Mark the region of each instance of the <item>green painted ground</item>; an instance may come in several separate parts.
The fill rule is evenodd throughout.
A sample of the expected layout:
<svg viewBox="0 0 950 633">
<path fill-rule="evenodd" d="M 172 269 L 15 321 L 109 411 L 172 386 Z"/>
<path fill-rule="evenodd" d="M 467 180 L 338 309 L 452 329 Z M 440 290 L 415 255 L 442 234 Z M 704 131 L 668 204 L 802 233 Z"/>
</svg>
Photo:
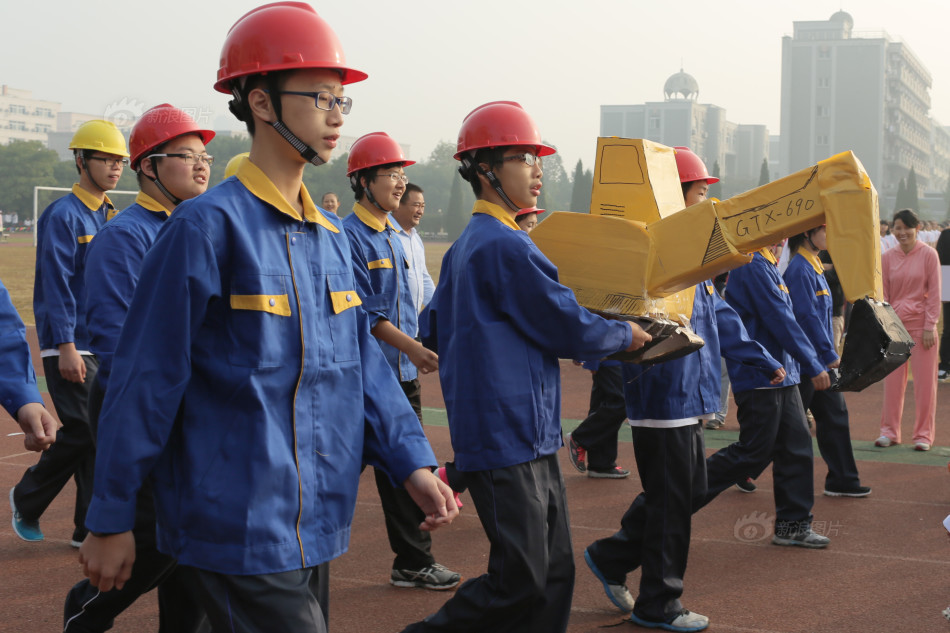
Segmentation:
<svg viewBox="0 0 950 633">
<path fill-rule="evenodd" d="M 859 460 L 946 467 L 950 458 L 950 447 L 934 446 L 930 452 L 920 452 L 913 450 L 913 445 L 901 445 L 884 448 L 875 447 L 873 441 L 852 441 L 855 458 Z M 706 430 L 705 435 L 706 448 L 718 450 L 730 444 L 738 439 L 738 431 L 719 430 L 713 431 Z M 446 411 L 443 409 L 423 407 L 423 414 L 426 426 L 448 426 Z M 580 420 L 562 419 L 562 427 L 565 432 L 570 432 L 580 424 Z M 621 441 L 631 441 L 630 426 L 624 425 L 619 435 Z M 819 455 L 818 443 L 813 440 L 814 454 Z"/>
</svg>

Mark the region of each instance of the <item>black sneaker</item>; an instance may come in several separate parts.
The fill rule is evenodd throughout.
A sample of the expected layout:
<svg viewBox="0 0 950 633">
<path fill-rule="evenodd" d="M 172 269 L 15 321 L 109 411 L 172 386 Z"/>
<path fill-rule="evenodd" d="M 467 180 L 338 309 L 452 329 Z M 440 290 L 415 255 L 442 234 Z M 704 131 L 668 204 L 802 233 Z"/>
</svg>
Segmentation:
<svg viewBox="0 0 950 633">
<path fill-rule="evenodd" d="M 745 481 L 739 482 L 735 484 L 739 490 L 747 493 L 751 493 L 757 491 L 757 486 L 751 478 L 747 478 Z"/>
<path fill-rule="evenodd" d="M 417 587 L 434 590 L 446 590 L 454 587 L 461 581 L 461 575 L 446 568 L 440 564 L 435 563 L 420 569 L 392 569 L 390 583 L 398 587 Z"/>
<path fill-rule="evenodd" d="M 569 455 L 570 461 L 573 466 L 578 472 L 583 473 L 587 472 L 586 459 L 586 450 L 578 445 L 573 438 L 571 434 L 567 434 L 567 442 L 569 450 Z"/>
<path fill-rule="evenodd" d="M 623 468 L 617 465 L 614 466 L 606 470 L 600 470 L 588 469 L 587 474 L 589 478 L 606 478 L 619 479 L 628 477 L 630 475 L 630 471 Z"/>
<path fill-rule="evenodd" d="M 844 489 L 832 489 L 826 486 L 824 490 L 824 495 L 832 497 L 867 497 L 871 492 L 871 488 L 869 487 L 859 485 L 852 488 Z"/>
<path fill-rule="evenodd" d="M 809 528 L 793 532 L 784 531 L 781 536 L 777 533 L 773 536 L 772 543 L 776 545 L 787 546 L 795 546 L 816 549 L 824 548 L 828 546 L 831 540 L 826 537 L 818 534 Z"/>
</svg>

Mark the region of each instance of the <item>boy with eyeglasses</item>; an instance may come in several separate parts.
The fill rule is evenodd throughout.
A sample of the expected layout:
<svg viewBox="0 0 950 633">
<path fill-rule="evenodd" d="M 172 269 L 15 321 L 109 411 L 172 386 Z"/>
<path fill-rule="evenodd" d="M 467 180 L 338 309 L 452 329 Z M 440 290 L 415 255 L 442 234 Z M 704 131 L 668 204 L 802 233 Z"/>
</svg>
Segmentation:
<svg viewBox="0 0 950 633">
<path fill-rule="evenodd" d="M 338 218 L 319 210 L 302 183 L 304 165 L 327 163 L 337 142 L 349 100 L 342 96 L 343 86 L 367 77 L 347 66 L 336 33 L 308 4 L 281 1 L 249 11 L 231 29 L 223 47 L 215 89 L 232 95 L 231 111 L 247 124 L 252 137 L 251 153 L 232 178 L 176 208 L 146 256 L 116 352 L 101 416 L 95 492 L 86 521 L 91 533 L 79 552 L 84 571 L 102 592 L 124 585 L 134 558 L 134 497 L 148 475 L 156 503 L 158 550 L 177 558 L 180 570 L 190 575 L 215 632 L 326 631 L 321 606 L 309 586 L 315 568 L 346 551 L 362 463 L 383 467 L 424 508 L 428 530 L 449 523 L 457 514 L 450 490 L 433 475 L 434 455 L 370 331 L 354 282 L 347 241 Z"/>
<path fill-rule="evenodd" d="M 370 327 L 421 424 L 422 419 L 421 390 L 417 370 L 427 373 L 438 369 L 438 357 L 415 339 L 418 329 L 418 315 L 408 282 L 408 261 L 390 215 L 399 205 L 408 181 L 403 168 L 415 163 L 406 159 L 399 144 L 382 131 L 360 137 L 350 149 L 347 172 L 356 200 L 352 212 L 342 221 L 352 250 L 353 270 L 359 296 L 369 317 Z M 431 552 L 432 536 L 418 528 L 424 516 L 404 489 L 394 487 L 385 473 L 375 468 L 375 479 L 383 509 L 390 547 L 396 555 L 389 579 L 394 586 L 446 590 L 458 584 L 460 575 L 437 563 Z"/>
<path fill-rule="evenodd" d="M 88 422 L 87 399 L 99 362 L 92 353 L 85 321 L 85 258 L 90 242 L 115 209 L 106 194 L 116 187 L 129 157 L 124 137 L 112 122 L 92 119 L 78 128 L 70 143 L 79 177 L 70 194 L 55 201 L 44 210 L 37 223 L 37 246 L 34 291 L 34 312 L 40 349 L 48 389 L 61 423 L 55 443 L 9 492 L 14 532 L 25 541 L 42 541 L 44 537 L 39 525 L 40 517 L 72 476 L 76 482 L 76 501 L 71 545 L 78 548 L 87 533 L 84 523 L 93 485 L 94 445 Z"/>
<path fill-rule="evenodd" d="M 574 567 L 565 489 L 556 454 L 562 445 L 560 422 L 560 383 L 558 358 L 596 359 L 623 350 L 639 349 L 651 337 L 634 324 L 603 319 L 579 306 L 572 291 L 558 282 L 556 269 L 515 222 L 518 211 L 535 206 L 541 189 L 542 157 L 554 153 L 554 148 L 543 143 L 531 117 L 515 102 L 491 102 L 473 110 L 462 123 L 455 158 L 461 161 L 460 173 L 471 185 L 477 199 L 468 225 L 444 257 L 439 284 L 421 319 L 422 340 L 440 353 L 439 369 L 456 463 L 445 468 L 454 488 L 469 490 L 491 546 L 487 573 L 460 586 L 438 612 L 404 629 L 409 632 L 517 631 L 531 633 L 565 632 L 570 614 L 574 581 Z"/>
<path fill-rule="evenodd" d="M 94 440 L 117 344 L 142 267 L 144 258 L 167 219 L 181 202 L 198 196 L 207 190 L 212 157 L 206 154 L 206 145 L 216 134 L 200 127 L 189 114 L 168 104 L 161 104 L 146 111 L 133 127 L 130 135 L 131 165 L 138 179 L 140 191 L 134 203 L 108 222 L 97 235 L 89 250 L 86 261 L 87 311 L 85 317 L 90 335 L 90 346 L 99 361 L 99 369 L 89 394 L 89 419 Z M 175 559 L 158 551 L 155 542 L 155 509 L 150 487 L 146 485 L 138 492 L 135 523 L 136 562 L 130 580 L 119 590 L 100 592 L 86 579 L 74 586 L 67 596 L 64 611 L 64 633 L 89 633 L 111 630 L 115 618 L 140 596 L 157 585 L 161 631 L 191 632 L 200 630 L 206 619 L 176 567 Z"/>
</svg>

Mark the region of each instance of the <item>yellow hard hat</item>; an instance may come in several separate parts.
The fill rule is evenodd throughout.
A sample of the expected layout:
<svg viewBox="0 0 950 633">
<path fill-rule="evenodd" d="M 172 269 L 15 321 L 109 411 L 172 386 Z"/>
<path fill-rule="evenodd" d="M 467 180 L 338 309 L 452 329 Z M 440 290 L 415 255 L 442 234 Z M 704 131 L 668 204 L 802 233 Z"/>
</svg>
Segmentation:
<svg viewBox="0 0 950 633">
<path fill-rule="evenodd" d="M 90 120 L 80 125 L 70 142 L 69 149 L 74 150 L 86 150 L 99 151 L 125 157 L 129 157 L 125 139 L 121 132 L 114 123 L 104 120 Z"/>
<path fill-rule="evenodd" d="M 249 156 L 249 152 L 244 152 L 236 155 L 230 159 L 225 168 L 224 178 L 228 178 L 236 174 L 240 166 Z"/>
</svg>

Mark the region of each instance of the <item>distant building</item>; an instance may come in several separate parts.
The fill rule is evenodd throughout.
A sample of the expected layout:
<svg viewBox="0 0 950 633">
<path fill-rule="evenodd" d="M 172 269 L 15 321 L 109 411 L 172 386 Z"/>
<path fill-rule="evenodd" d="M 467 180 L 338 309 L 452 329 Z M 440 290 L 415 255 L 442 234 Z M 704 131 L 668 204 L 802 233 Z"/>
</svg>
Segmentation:
<svg viewBox="0 0 950 633">
<path fill-rule="evenodd" d="M 726 109 L 716 105 L 698 103 L 699 87 L 697 80 L 682 70 L 666 80 L 664 87 L 665 101 L 633 105 L 601 105 L 600 135 L 647 139 L 669 146 L 686 146 L 700 156 L 711 172 L 718 161 L 726 191 L 741 191 L 757 185 L 763 159 L 769 157 L 769 134 L 765 125 L 750 125 L 733 123 L 726 119 Z"/>
<path fill-rule="evenodd" d="M 71 140 L 76 130 L 81 124 L 90 120 L 103 118 L 97 115 L 72 112 L 60 112 L 57 117 L 57 123 L 55 131 L 48 133 L 48 137 L 47 146 L 58 153 L 60 160 L 71 160 L 73 155 L 72 151 L 68 149 Z"/>
<path fill-rule="evenodd" d="M 14 140 L 31 141 L 38 141 L 46 145 L 48 133 L 56 130 L 56 121 L 61 105 L 56 102 L 34 99 L 31 91 L 12 88 L 3 84 L 0 88 L 0 144 L 6 144 Z"/>
<path fill-rule="evenodd" d="M 931 74 L 906 44 L 881 31 L 869 33 L 854 32 L 852 16 L 839 10 L 826 21 L 795 21 L 793 35 L 783 37 L 781 115 L 781 172 L 786 175 L 842 151 L 852 150 L 862 162 L 879 192 L 892 198 L 901 179 L 906 178 L 911 168 L 915 169 L 919 189 L 932 191 L 947 186 L 947 135 L 929 119 Z"/>
</svg>

